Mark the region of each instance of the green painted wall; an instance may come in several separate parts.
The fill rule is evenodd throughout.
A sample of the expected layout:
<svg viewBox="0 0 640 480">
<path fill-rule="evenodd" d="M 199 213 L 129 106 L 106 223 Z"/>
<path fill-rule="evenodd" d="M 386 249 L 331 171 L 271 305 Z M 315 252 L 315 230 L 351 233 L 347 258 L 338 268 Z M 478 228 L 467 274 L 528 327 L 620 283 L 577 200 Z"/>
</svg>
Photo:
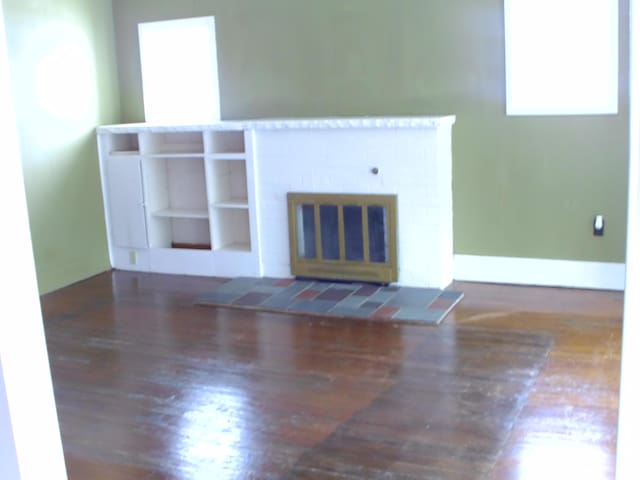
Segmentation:
<svg viewBox="0 0 640 480">
<path fill-rule="evenodd" d="M 40 292 L 44 293 L 108 269 L 109 265 L 96 148 L 95 127 L 100 124 L 116 122 L 120 117 L 119 98 L 113 40 L 112 6 L 110 0 L 3 0 L 15 105 L 17 113 L 30 222 Z"/>
<path fill-rule="evenodd" d="M 222 115 L 225 119 L 293 116 L 455 114 L 459 117 L 454 129 L 454 220 L 456 253 L 467 254 L 624 262 L 627 173 L 627 142 L 628 0 L 621 0 L 621 111 L 617 116 L 506 118 L 505 113 L 503 15 L 503 0 L 191 0 L 113 0 L 123 121 L 143 121 L 143 112 L 136 29 L 137 22 L 205 15 L 216 15 Z M 602 239 L 591 236 L 591 222 L 595 213 L 606 215 L 606 234 Z"/>
</svg>

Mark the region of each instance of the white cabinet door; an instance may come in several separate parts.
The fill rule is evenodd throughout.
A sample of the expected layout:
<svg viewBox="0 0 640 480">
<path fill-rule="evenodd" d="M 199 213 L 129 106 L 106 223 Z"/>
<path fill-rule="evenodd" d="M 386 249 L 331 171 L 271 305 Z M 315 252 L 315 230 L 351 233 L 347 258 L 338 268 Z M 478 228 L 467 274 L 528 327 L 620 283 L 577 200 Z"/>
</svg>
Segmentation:
<svg viewBox="0 0 640 480">
<path fill-rule="evenodd" d="M 110 224 L 110 236 L 114 246 L 126 248 L 147 248 L 147 241 L 146 222 L 144 208 L 142 181 L 140 163 L 140 159 L 125 156 L 119 157 L 114 156 L 107 159 L 107 178 L 108 204 Z"/>
</svg>

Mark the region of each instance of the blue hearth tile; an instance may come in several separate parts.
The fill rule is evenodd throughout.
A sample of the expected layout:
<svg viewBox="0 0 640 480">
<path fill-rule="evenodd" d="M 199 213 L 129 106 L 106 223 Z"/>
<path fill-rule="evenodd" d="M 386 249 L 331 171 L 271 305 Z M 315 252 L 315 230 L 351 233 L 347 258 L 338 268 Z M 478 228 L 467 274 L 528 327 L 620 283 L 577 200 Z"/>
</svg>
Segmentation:
<svg viewBox="0 0 640 480">
<path fill-rule="evenodd" d="M 269 308 L 286 309 L 291 302 L 292 302 L 292 298 L 290 296 L 286 296 L 274 295 L 269 298 L 260 305 Z"/>
<path fill-rule="evenodd" d="M 345 298 L 337 303 L 336 307 L 353 308 L 355 309 L 360 307 L 369 297 L 357 296 L 352 295 Z"/>
<path fill-rule="evenodd" d="M 251 290 L 253 286 L 257 284 L 259 280 L 258 278 L 238 277 L 224 284 L 217 288 L 217 292 L 232 293 L 238 293 L 242 294 L 246 293 Z"/>
<path fill-rule="evenodd" d="M 234 305 L 249 306 L 255 306 L 259 305 L 270 297 L 270 295 L 263 293 L 250 292 L 236 299 L 233 303 Z"/>
<path fill-rule="evenodd" d="M 235 293 L 226 293 L 217 291 L 212 293 L 204 295 L 200 297 L 200 301 L 204 303 L 229 304 L 241 296 L 241 294 Z"/>
<path fill-rule="evenodd" d="M 370 297 L 369 296 L 368 301 L 373 301 L 383 303 L 383 304 L 390 300 L 396 293 L 396 291 L 386 291 L 385 289 L 381 289 L 381 290 L 374 294 Z"/>
<path fill-rule="evenodd" d="M 254 292 L 261 293 L 276 294 L 282 291 L 284 289 L 281 287 L 279 287 L 271 285 L 256 285 L 251 288 L 251 291 Z"/>
<path fill-rule="evenodd" d="M 382 306 L 383 304 L 382 302 L 368 301 L 367 301 L 362 304 L 360 308 L 375 310 Z"/>
<path fill-rule="evenodd" d="M 397 286 L 389 286 L 381 288 L 381 291 L 394 293 L 398 291 L 401 287 Z"/>
<path fill-rule="evenodd" d="M 386 303 L 387 306 L 410 307 L 425 307 L 432 303 L 441 293 L 438 289 L 427 289 L 408 287 L 403 287 L 390 298 Z"/>
<path fill-rule="evenodd" d="M 313 313 L 325 313 L 329 311 L 336 303 L 331 301 L 313 300 L 297 300 L 292 302 L 287 306 L 287 310 L 292 311 L 299 311 Z"/>
<path fill-rule="evenodd" d="M 302 281 L 296 281 L 296 282 L 282 289 L 277 295 L 288 296 L 292 298 L 304 290 L 310 287 L 314 282 Z"/>
</svg>

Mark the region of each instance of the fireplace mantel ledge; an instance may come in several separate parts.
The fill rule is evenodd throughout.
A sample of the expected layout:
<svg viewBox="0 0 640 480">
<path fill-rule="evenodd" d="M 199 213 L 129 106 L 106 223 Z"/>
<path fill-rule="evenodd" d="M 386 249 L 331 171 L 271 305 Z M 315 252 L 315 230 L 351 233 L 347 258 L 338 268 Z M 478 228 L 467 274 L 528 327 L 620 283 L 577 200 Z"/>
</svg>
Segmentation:
<svg viewBox="0 0 640 480">
<path fill-rule="evenodd" d="M 146 131 L 155 132 L 171 132 L 188 131 L 196 129 L 217 130 L 277 130 L 300 129 L 413 129 L 434 128 L 453 125 L 456 118 L 453 114 L 444 116 L 419 116 L 397 117 L 345 117 L 323 118 L 291 118 L 224 121 L 208 124 L 171 125 L 148 123 L 138 123 L 102 126 L 97 129 L 99 133 L 134 133 L 143 127 Z"/>
<path fill-rule="evenodd" d="M 408 117 L 364 117 L 342 118 L 338 117 L 332 118 L 278 119 L 272 119 L 258 120 L 245 122 L 246 128 L 260 130 L 299 129 L 345 129 L 378 128 L 382 129 L 393 128 L 433 128 L 446 125 L 451 126 L 455 121 L 455 116 Z"/>
</svg>

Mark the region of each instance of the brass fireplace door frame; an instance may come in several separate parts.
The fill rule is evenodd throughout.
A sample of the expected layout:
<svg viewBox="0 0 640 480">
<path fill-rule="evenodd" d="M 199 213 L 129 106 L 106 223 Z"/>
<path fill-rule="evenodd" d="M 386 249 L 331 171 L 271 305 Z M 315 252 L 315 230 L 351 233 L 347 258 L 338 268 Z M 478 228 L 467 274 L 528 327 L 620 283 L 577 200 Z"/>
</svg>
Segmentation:
<svg viewBox="0 0 640 480">
<path fill-rule="evenodd" d="M 338 194 L 287 193 L 291 272 L 294 276 L 299 277 L 344 280 L 357 280 L 369 282 L 386 283 L 396 282 L 398 277 L 397 246 L 397 195 Z M 346 259 L 344 219 L 343 210 L 345 206 L 362 206 L 362 227 L 364 260 L 351 261 Z M 387 262 L 370 262 L 370 248 L 367 206 L 383 207 L 387 213 L 386 222 Z M 320 205 L 338 206 L 339 260 L 322 259 L 322 245 L 320 221 Z M 299 256 L 297 216 L 298 205 L 313 205 L 314 209 L 316 258 L 304 258 Z"/>
</svg>

